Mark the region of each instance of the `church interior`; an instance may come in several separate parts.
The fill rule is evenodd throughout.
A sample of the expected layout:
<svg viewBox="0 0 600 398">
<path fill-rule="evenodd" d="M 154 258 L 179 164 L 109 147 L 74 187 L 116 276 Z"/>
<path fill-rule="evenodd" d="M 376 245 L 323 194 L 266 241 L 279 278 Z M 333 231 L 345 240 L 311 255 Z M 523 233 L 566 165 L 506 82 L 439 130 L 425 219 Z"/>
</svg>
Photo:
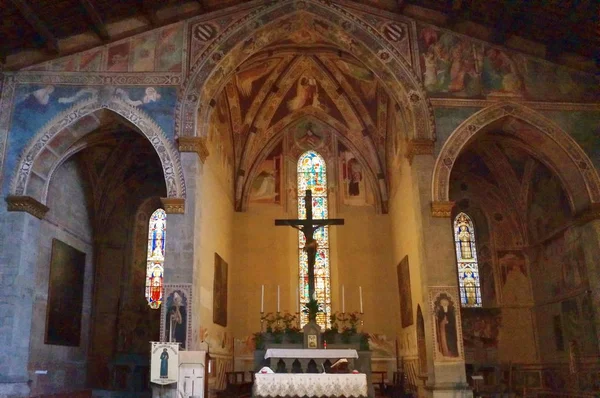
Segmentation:
<svg viewBox="0 0 600 398">
<path fill-rule="evenodd" d="M 204 352 L 201 398 L 249 397 L 267 349 L 355 349 L 359 356 L 348 364 L 366 377 L 370 397 L 597 397 L 600 393 L 600 266 L 595 259 L 600 258 L 600 5 L 593 1 L 548 2 L 436 0 L 134 0 L 7 0 L 0 9 L 0 181 L 3 199 L 0 212 L 0 397 L 188 397 L 171 384 L 159 389 L 151 373 L 151 342 L 174 343 L 182 353 Z M 272 371 L 295 373 L 282 362 L 270 360 Z M 303 233 L 311 225 L 320 225 L 311 237 Z"/>
</svg>

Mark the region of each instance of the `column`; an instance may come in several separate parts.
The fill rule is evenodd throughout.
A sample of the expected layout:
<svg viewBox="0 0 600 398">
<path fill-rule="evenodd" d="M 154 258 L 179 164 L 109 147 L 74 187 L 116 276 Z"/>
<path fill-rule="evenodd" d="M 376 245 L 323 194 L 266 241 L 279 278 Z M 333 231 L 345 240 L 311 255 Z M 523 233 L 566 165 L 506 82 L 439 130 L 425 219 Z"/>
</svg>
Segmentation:
<svg viewBox="0 0 600 398">
<path fill-rule="evenodd" d="M 472 393 L 466 381 L 465 364 L 460 316 L 460 301 L 451 220 L 452 202 L 431 203 L 431 181 L 435 160 L 433 153 L 433 142 L 413 141 L 409 145 L 408 158 L 411 164 L 411 177 L 415 187 L 414 198 L 417 225 L 421 227 L 418 238 L 421 249 L 420 256 L 421 292 L 423 297 L 418 297 L 423 304 L 423 312 L 427 353 L 428 376 L 424 388 L 427 396 L 436 397 L 471 397 Z M 444 297 L 450 297 L 455 311 L 443 312 L 449 318 L 454 318 L 457 349 L 456 356 L 443 354 L 437 335 L 444 332 L 439 324 L 435 308 L 436 299 L 440 300 Z M 451 322 L 445 327 L 450 328 Z"/>
<path fill-rule="evenodd" d="M 30 341 L 35 285 L 35 271 L 37 264 L 37 252 L 41 219 L 48 209 L 33 199 L 28 198 L 23 200 L 17 200 L 9 204 L 10 210 L 19 210 L 8 212 L 4 205 L 0 210 L 0 348 L 0 396 L 23 397 L 29 396 L 30 389 L 28 383 L 30 377 L 28 371 Z"/>
</svg>

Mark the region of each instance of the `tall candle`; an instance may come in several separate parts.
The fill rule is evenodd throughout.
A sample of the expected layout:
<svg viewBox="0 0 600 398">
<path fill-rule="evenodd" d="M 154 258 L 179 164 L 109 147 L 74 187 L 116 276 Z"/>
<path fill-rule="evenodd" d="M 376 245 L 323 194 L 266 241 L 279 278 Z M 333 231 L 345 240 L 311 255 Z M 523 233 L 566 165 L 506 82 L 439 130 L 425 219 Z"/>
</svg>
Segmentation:
<svg viewBox="0 0 600 398">
<path fill-rule="evenodd" d="M 345 287 L 346 286 L 342 285 L 342 313 L 345 313 Z"/>
<path fill-rule="evenodd" d="M 264 283 L 261 287 L 261 313 L 264 312 Z"/>
<path fill-rule="evenodd" d="M 277 312 L 280 312 L 280 287 L 278 284 L 277 289 Z"/>
<path fill-rule="evenodd" d="M 296 304 L 295 308 L 300 312 L 299 309 L 299 290 L 297 286 L 296 289 Z"/>
<path fill-rule="evenodd" d="M 362 290 L 362 286 L 359 286 L 359 291 L 360 307 L 360 312 L 362 315 L 363 311 L 363 305 Z"/>
</svg>

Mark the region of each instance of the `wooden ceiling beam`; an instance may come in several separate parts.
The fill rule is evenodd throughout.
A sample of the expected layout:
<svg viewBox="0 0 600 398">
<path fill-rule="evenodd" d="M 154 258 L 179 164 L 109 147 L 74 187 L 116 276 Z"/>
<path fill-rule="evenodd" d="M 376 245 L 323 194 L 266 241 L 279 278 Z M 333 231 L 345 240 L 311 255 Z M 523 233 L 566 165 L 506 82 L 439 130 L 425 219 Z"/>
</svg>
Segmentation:
<svg viewBox="0 0 600 398">
<path fill-rule="evenodd" d="M 36 32 L 44 41 L 48 50 L 54 54 L 59 54 L 59 49 L 58 40 L 41 19 L 36 14 L 27 2 L 27 0 L 11 0 L 11 1 L 30 25 L 33 27 Z"/>
<path fill-rule="evenodd" d="M 92 26 L 97 35 L 104 41 L 110 41 L 110 36 L 102 19 L 96 8 L 92 2 L 92 0 L 79 0 L 90 20 L 91 20 Z"/>
</svg>

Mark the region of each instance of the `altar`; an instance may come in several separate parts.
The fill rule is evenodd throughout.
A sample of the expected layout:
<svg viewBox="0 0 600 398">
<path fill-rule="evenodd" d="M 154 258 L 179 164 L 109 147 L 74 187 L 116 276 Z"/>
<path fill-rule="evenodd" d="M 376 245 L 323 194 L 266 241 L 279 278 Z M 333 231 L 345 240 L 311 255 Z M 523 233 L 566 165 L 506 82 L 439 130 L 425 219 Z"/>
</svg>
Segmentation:
<svg viewBox="0 0 600 398">
<path fill-rule="evenodd" d="M 367 397 L 368 393 L 366 374 L 362 373 L 354 374 L 332 374 L 328 373 L 312 374 L 300 374 L 256 373 L 253 390 L 253 397 L 284 397 L 288 396 L 309 397 Z"/>
<path fill-rule="evenodd" d="M 305 373 L 310 371 L 309 364 L 312 360 L 317 371 L 325 371 L 327 361 L 327 368 L 336 361 L 340 359 L 347 359 L 350 367 L 354 369 L 354 360 L 359 357 L 356 349 L 288 349 L 268 348 L 264 357 L 266 360 L 271 359 L 271 368 L 280 368 L 277 363 L 282 360 L 288 372 L 293 373 L 294 365 L 294 361 L 299 365 L 297 373 L 301 372 Z"/>
</svg>

